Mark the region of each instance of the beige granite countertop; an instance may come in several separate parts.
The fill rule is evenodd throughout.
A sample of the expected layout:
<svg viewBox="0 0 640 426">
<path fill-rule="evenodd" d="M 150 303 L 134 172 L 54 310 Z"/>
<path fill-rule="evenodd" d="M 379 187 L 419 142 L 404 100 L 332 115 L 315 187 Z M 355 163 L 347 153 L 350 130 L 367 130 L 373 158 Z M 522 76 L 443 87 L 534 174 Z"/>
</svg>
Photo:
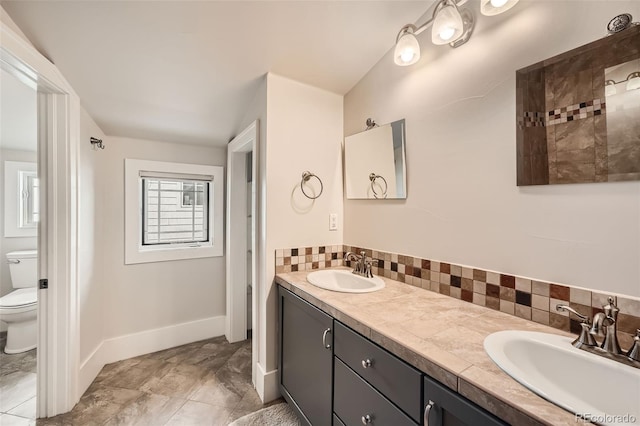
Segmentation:
<svg viewBox="0 0 640 426">
<path fill-rule="evenodd" d="M 378 292 L 358 294 L 333 292 L 312 285 L 305 279 L 309 271 L 276 274 L 276 282 L 406 361 L 512 425 L 576 425 L 574 415 L 534 394 L 502 371 L 489 357 L 484 350 L 483 343 L 485 337 L 494 332 L 504 330 L 525 330 L 567 335 L 559 330 L 433 292 L 381 277 L 387 286 Z"/>
</svg>

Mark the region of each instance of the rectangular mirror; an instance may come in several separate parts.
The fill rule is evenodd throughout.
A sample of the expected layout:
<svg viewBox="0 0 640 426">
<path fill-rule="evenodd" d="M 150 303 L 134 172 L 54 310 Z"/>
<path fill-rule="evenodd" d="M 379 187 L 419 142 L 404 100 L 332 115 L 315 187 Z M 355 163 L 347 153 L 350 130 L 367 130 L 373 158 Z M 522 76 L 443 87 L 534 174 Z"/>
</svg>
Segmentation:
<svg viewBox="0 0 640 426">
<path fill-rule="evenodd" d="M 520 70 L 516 72 L 517 144 L 517 185 L 535 185 L 640 180 L 640 25 L 628 29 Z"/>
<path fill-rule="evenodd" d="M 363 132 L 346 137 L 344 145 L 345 173 L 345 191 L 348 199 L 406 199 L 406 172 L 405 149 L 405 119 L 380 126 L 377 126 Z"/>
</svg>

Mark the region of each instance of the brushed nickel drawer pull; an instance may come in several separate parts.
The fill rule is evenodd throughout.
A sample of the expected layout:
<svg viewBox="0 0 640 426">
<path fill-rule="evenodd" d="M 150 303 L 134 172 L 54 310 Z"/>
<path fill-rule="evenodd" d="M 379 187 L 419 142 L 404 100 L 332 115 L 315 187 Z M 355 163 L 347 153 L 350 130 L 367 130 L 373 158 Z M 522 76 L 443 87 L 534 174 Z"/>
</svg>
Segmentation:
<svg viewBox="0 0 640 426">
<path fill-rule="evenodd" d="M 366 360 L 362 360 L 362 364 L 363 368 L 367 369 L 368 368 L 372 366 L 373 362 L 369 359 L 364 359 Z"/>
<path fill-rule="evenodd" d="M 366 425 L 372 422 L 372 416 L 368 414 L 364 416 L 362 416 L 361 420 L 363 425 Z"/>
<path fill-rule="evenodd" d="M 432 400 L 429 400 L 429 401 L 426 407 L 425 406 L 424 419 L 424 426 L 429 426 L 429 415 L 431 410 L 435 404 Z"/>
<path fill-rule="evenodd" d="M 331 328 L 327 328 L 323 333 L 322 340 L 323 345 L 325 349 L 331 349 L 331 344 L 326 343 L 326 340 L 327 334 L 331 333 Z"/>
</svg>

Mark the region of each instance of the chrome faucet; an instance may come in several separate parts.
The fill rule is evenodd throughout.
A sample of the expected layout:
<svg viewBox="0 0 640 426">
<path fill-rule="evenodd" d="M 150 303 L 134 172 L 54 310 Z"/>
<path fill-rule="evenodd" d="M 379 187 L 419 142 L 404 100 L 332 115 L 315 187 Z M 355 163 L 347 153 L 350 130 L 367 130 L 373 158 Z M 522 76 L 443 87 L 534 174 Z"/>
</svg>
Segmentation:
<svg viewBox="0 0 640 426">
<path fill-rule="evenodd" d="M 367 260 L 366 253 L 365 251 L 361 251 L 359 256 L 352 252 L 347 252 L 344 257 L 344 262 L 351 261 L 355 261 L 353 273 L 367 278 L 373 278 L 372 270 L 372 266 L 373 260 Z"/>
<path fill-rule="evenodd" d="M 619 309 L 614 303 L 613 298 L 609 297 L 608 300 L 608 304 L 603 306 L 603 311 L 596 314 L 593 319 L 593 324 L 590 333 L 595 336 L 595 335 L 604 336 L 601 348 L 610 353 L 618 355 L 622 352 L 617 337 L 617 320 Z M 603 327 L 605 331 L 603 333 Z"/>
<path fill-rule="evenodd" d="M 621 349 L 618 341 L 617 332 L 617 324 L 619 309 L 615 304 L 613 298 L 609 296 L 607 305 L 603 305 L 603 311 L 596 314 L 592 320 L 587 316 L 581 314 L 567 305 L 561 304 L 556 305 L 556 310 L 569 312 L 577 316 L 581 321 L 581 331 L 579 336 L 571 343 L 574 347 L 621 362 L 640 369 L 640 329 L 637 330 L 637 334 L 630 349 L 625 354 Z M 595 338 L 597 336 L 603 337 L 602 343 L 599 346 Z"/>
</svg>

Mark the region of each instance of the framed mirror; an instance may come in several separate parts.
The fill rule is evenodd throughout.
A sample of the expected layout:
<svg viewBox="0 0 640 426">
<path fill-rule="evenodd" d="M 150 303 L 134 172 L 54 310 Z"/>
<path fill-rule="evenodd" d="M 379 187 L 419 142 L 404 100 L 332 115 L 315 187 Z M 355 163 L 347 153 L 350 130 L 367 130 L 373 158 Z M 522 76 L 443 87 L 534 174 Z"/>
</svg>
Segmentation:
<svg viewBox="0 0 640 426">
<path fill-rule="evenodd" d="M 403 119 L 384 125 L 373 127 L 363 132 L 346 137 L 344 142 L 345 190 L 347 199 L 406 199 L 406 169 L 405 146 L 405 120 Z"/>
<path fill-rule="evenodd" d="M 517 141 L 517 182 L 518 186 L 640 180 L 640 26 L 634 26 L 615 34 L 517 71 L 516 75 Z"/>
</svg>

